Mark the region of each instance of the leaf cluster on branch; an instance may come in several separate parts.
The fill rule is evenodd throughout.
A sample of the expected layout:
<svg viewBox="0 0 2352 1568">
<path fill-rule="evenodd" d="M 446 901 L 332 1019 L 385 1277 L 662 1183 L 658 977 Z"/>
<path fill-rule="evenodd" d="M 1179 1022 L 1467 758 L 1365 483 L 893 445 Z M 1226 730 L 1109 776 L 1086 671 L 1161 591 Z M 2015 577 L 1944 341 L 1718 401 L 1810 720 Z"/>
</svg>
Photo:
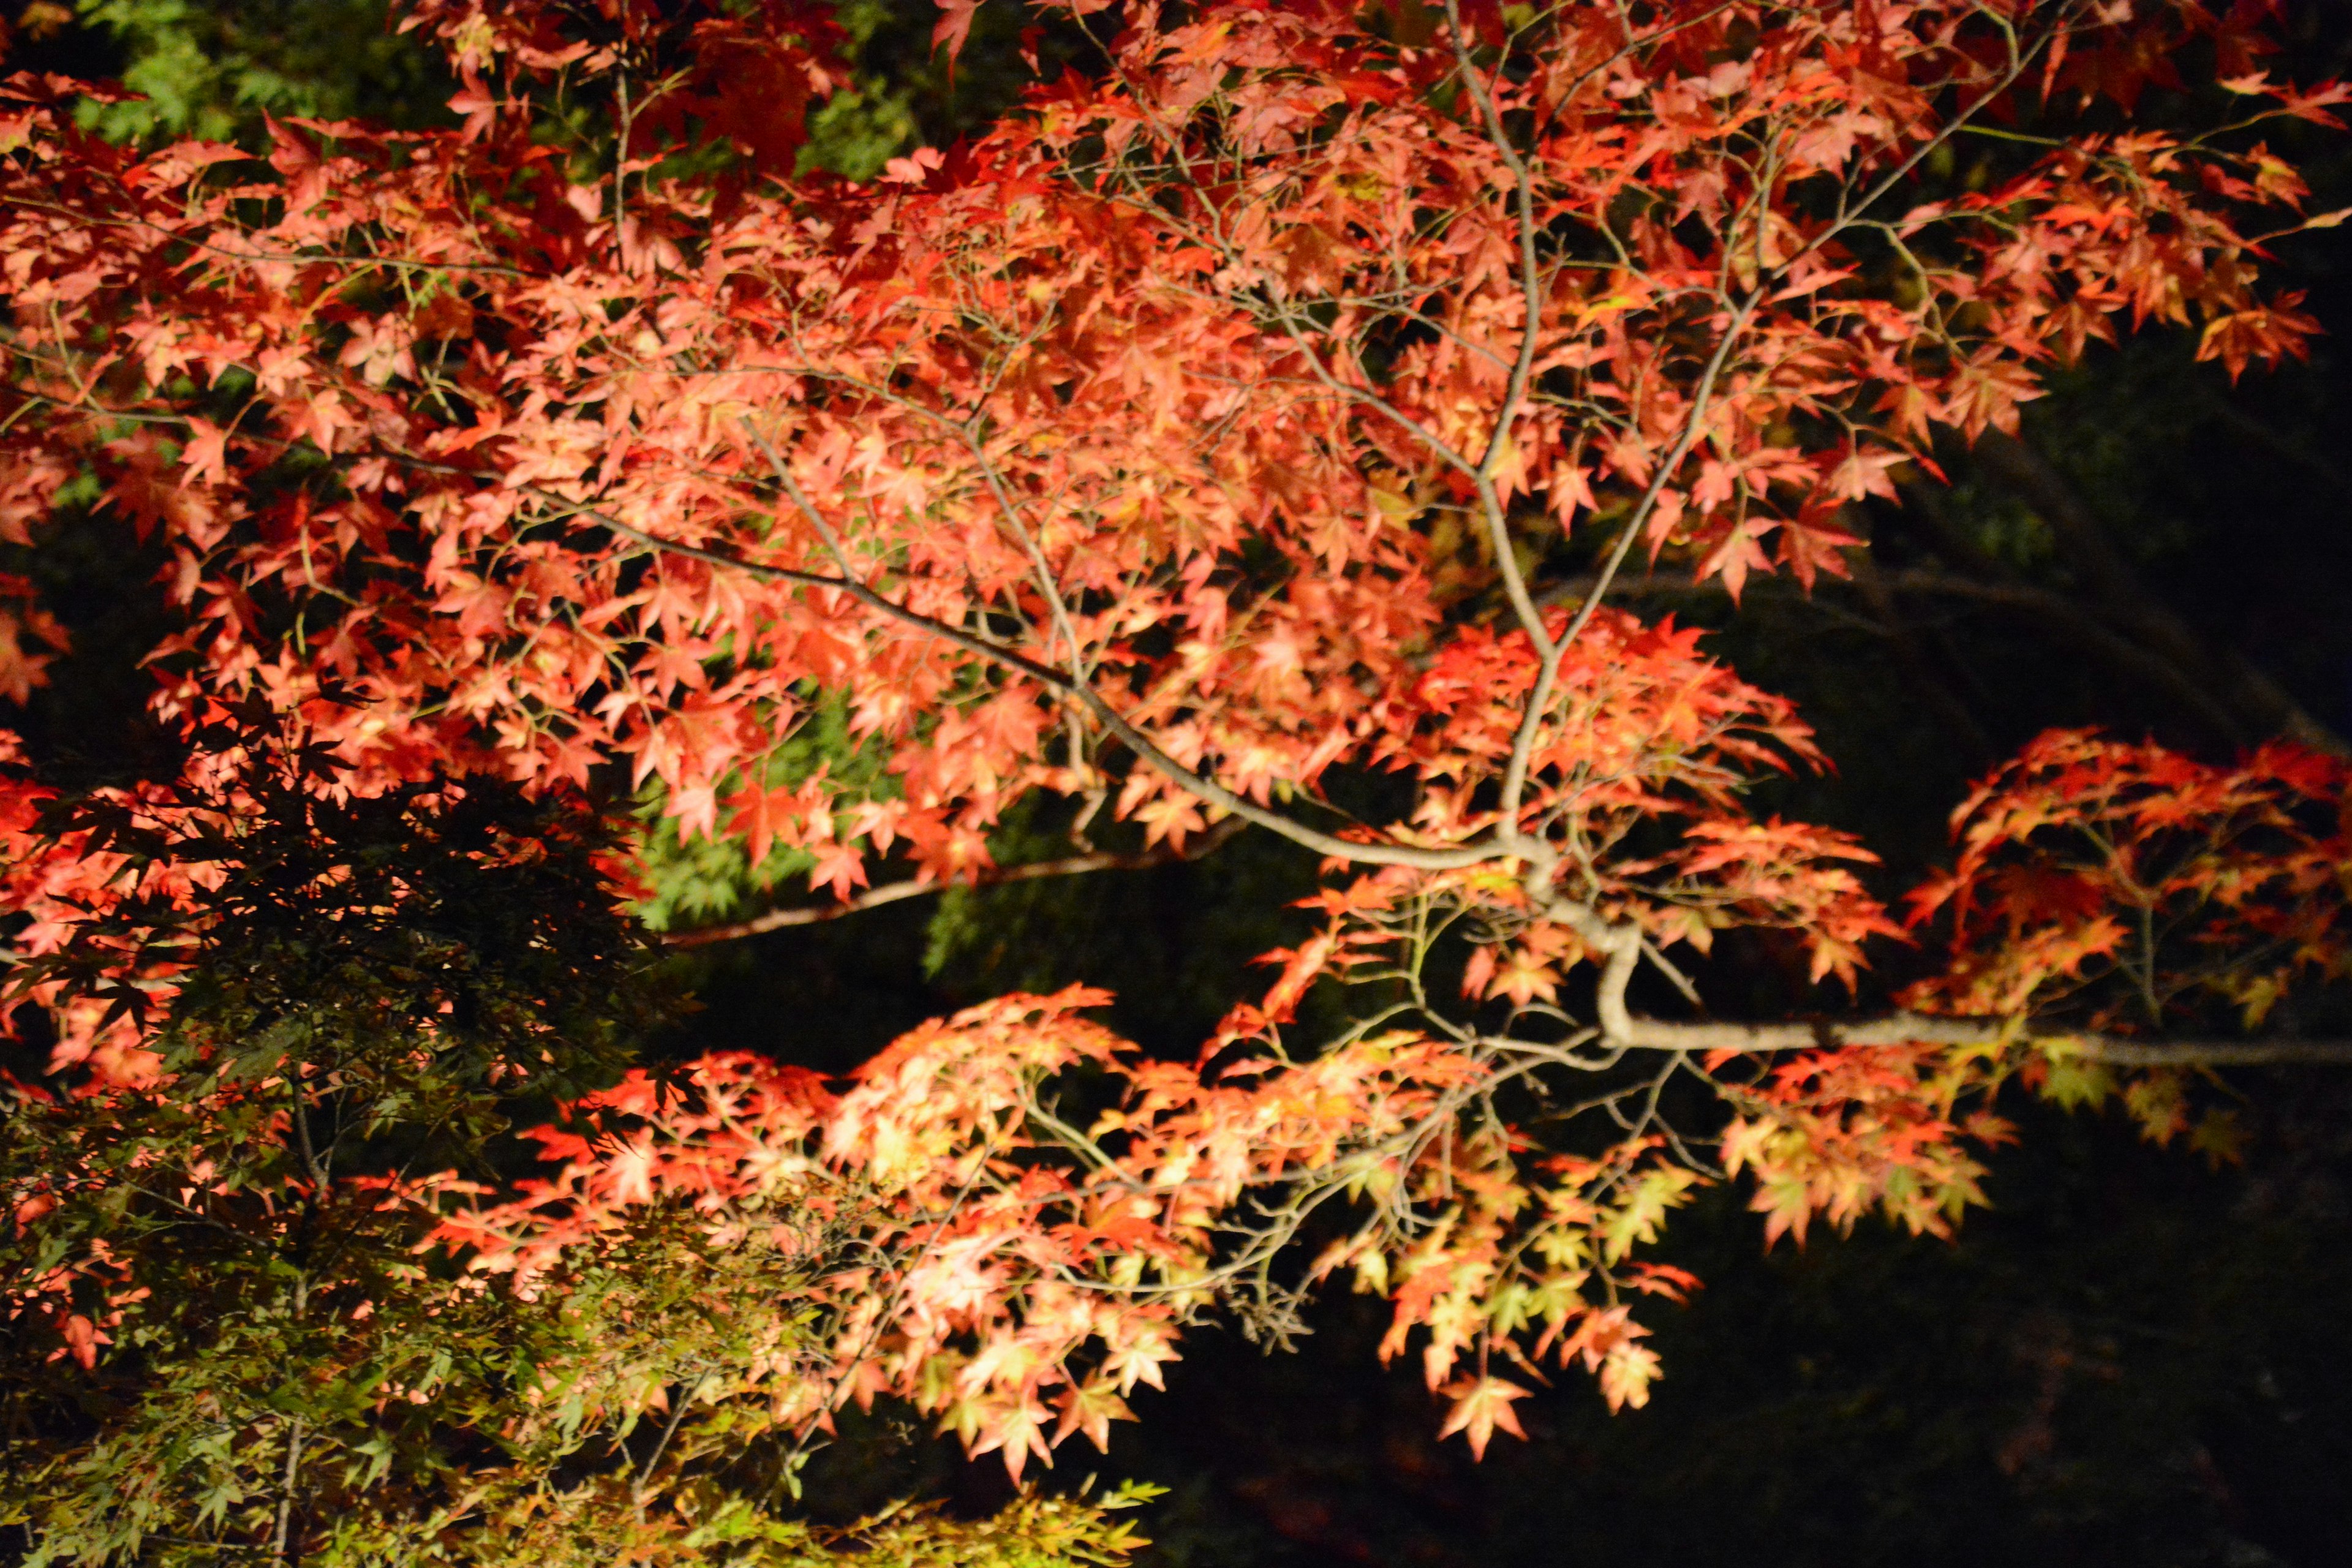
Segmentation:
<svg viewBox="0 0 2352 1568">
<path fill-rule="evenodd" d="M 1792 4 L 1049 5 L 1096 55 L 971 142 L 893 162 L 874 184 L 792 176 L 806 110 L 845 81 L 824 7 L 417 0 L 402 23 L 439 43 L 459 84 L 452 130 L 273 122 L 270 146 L 114 147 L 76 126 L 80 85 L 18 74 L 0 89 L 0 535 L 19 547 L 111 522 L 161 552 L 175 629 L 147 655 L 187 773 L 60 801 L 24 768 L 5 793 L 19 1017 L 57 1082 L 16 1089 L 10 1127 L 60 1152 L 14 1162 L 10 1310 L 92 1377 L 121 1376 L 140 1443 L 182 1416 L 179 1306 L 143 1239 L 224 1220 L 284 1306 L 253 1354 L 311 1366 L 268 1411 L 188 1416 L 224 1468 L 192 1549 L 341 1550 L 314 1476 L 331 1430 L 352 1496 L 396 1470 L 436 1477 L 384 1531 L 504 1530 L 493 1554 L 791 1554 L 804 1540 L 766 1503 L 846 1402 L 903 1398 L 1013 1471 L 1108 1425 L 1212 1310 L 1280 1338 L 1306 1292 L 1339 1270 L 1393 1304 L 1393 1331 L 1481 1451 L 1547 1360 L 1595 1372 L 1611 1405 L 1641 1405 L 1657 1371 L 1633 1305 L 1692 1281 L 1643 1252 L 1695 1184 L 1751 1177 L 1769 1236 L 1875 1211 L 1939 1234 L 1973 1201 L 2008 1078 L 2080 1099 L 2119 1086 L 2151 1134 L 2230 1148 L 2190 1074 L 2224 1060 L 2344 1060 L 2337 1042 L 2223 1037 L 2346 977 L 2347 768 L 2282 743 L 2227 767 L 2074 733 L 2043 739 L 1962 808 L 1960 864 L 1916 902 L 1952 954 L 1891 1019 L 1710 1020 L 1702 964 L 1721 932 L 1782 931 L 1850 997 L 1870 943 L 1900 938 L 1850 836 L 1759 810 L 1758 782 L 1825 761 L 1790 703 L 1742 682 L 1685 630 L 1603 605 L 1636 550 L 1727 588 L 1845 574 L 1853 510 L 1937 472 L 1931 437 L 2010 432 L 2048 373 L 2139 326 L 2189 328 L 2230 373 L 2302 353 L 2315 325 L 2260 275 L 2276 236 L 2327 221 L 2263 137 L 2348 96 L 2266 76 L 2261 8 L 2016 0 Z M 913 1032 L 839 1086 L 742 1056 L 629 1078 L 572 1024 L 617 892 L 581 881 L 589 837 L 564 812 L 621 782 L 656 804 L 674 846 L 725 840 L 754 879 L 791 873 L 845 906 L 1012 876 L 990 837 L 1016 809 L 1068 824 L 1067 873 L 1145 863 L 1258 830 L 1323 858 L 1315 930 L 1187 1064 L 1150 1059 L 1086 1016 L 1099 993 L 1007 997 Z M 2135 122 L 2137 96 L 2168 51 L 2207 54 L 2233 113 L 2195 132 Z M 89 1561 L 140 1551 L 161 1518 L 68 1489 L 41 1528 Z M 30 691 L 65 639 L 16 580 L 0 584 L 0 689 Z M 412 1312 L 438 1334 L 555 1347 L 420 1372 L 372 1345 Z M 532 1096 L 551 1173 L 464 1168 Z M 446 942 L 429 865 L 518 886 Z M 1299 1038 L 1298 1004 L 1326 979 L 1354 987 L 1336 1037 Z M 318 1152 L 317 1115 L 373 1152 L 340 1174 Z M 433 1415 L 412 1461 L 387 1448 L 420 1391 Z M 310 1265 L 333 1205 L 352 1260 Z M 1636 1016 L 1652 980 L 1700 1016 Z M 141 1450 L 92 1437 L 85 1481 Z"/>
</svg>

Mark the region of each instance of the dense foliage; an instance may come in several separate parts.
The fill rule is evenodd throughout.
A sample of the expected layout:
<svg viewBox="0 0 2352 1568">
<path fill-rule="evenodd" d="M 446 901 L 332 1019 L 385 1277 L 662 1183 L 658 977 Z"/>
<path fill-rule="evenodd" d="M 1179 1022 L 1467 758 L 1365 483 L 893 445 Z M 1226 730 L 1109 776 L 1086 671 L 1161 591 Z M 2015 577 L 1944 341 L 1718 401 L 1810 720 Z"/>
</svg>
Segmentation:
<svg viewBox="0 0 2352 1568">
<path fill-rule="evenodd" d="M 1666 1217 L 1708 1183 L 1743 1182 L 1769 1238 L 1870 1213 L 1940 1236 L 1981 1193 L 2012 1078 L 2064 1102 L 2119 1094 L 2149 1136 L 2232 1156 L 2240 1136 L 2210 1068 L 2352 1056 L 2299 1026 L 2347 976 L 2352 776 L 2328 728 L 2258 679 L 2212 684 L 2221 725 L 2294 732 L 2228 764 L 2071 731 L 2036 740 L 1960 807 L 1958 861 L 1891 914 L 1855 837 L 1770 810 L 1769 783 L 1824 763 L 1812 729 L 1676 626 L 1609 606 L 1634 561 L 1731 596 L 1871 571 L 1862 531 L 1970 440 L 2045 488 L 2018 417 L 2050 376 L 2138 326 L 2185 327 L 2229 374 L 2303 353 L 2316 324 L 2262 271 L 2280 236 L 2329 224 L 2271 142 L 2330 126 L 2344 90 L 2267 72 L 2264 9 L 2086 5 L 1038 7 L 1067 70 L 979 137 L 839 180 L 890 132 L 851 60 L 877 36 L 820 6 L 417 3 L 402 24 L 447 57 L 457 123 L 413 130 L 272 117 L 242 145 L 57 76 L 1 88 L 8 381 L 0 395 L 0 531 L 37 557 L 79 531 L 126 527 L 165 585 L 146 776 L 68 787 L 19 766 L 6 797 L 17 1030 L 47 1067 L 15 1088 L 7 1126 L 12 1510 L 40 1556 L 807 1557 L 831 1551 L 1116 1556 L 1131 1542 L 1087 1506 L 1027 1500 L 992 1524 L 903 1515 L 826 1536 L 787 1506 L 818 1435 L 887 1397 L 1022 1472 L 1077 1434 L 1098 1446 L 1212 1311 L 1279 1341 L 1333 1275 L 1388 1304 L 1381 1358 L 1407 1352 L 1480 1454 L 1552 1363 L 1592 1372 L 1610 1406 L 1643 1405 L 1661 1368 L 1635 1306 L 1696 1282 L 1654 1254 Z M 632 1067 L 658 1010 L 618 910 L 632 893 L 663 924 L 804 883 L 761 930 L 936 889 L 1179 861 L 1244 832 L 1307 852 L 1321 870 L 1269 987 L 1231 996 L 1198 1055 L 1171 1060 L 1107 1029 L 1097 990 L 1007 994 L 916 1028 L 842 1080 L 744 1054 Z M 1718 944 L 1780 942 L 1810 995 L 1784 1016 L 1719 1022 L 1702 1002 Z M 71 640 L 30 576 L 9 579 L 0 685 L 28 700 Z M 2211 64 L 2230 112 L 2185 127 L 2138 116 L 2182 50 Z M 1890 1016 L 1839 1011 L 1906 929 L 1927 952 Z M 2160 619 L 2134 633 L 2193 675 L 2202 653 Z M 950 59 L 976 20 L 958 4 L 938 24 Z M 637 800 L 633 858 L 599 824 Z"/>
</svg>

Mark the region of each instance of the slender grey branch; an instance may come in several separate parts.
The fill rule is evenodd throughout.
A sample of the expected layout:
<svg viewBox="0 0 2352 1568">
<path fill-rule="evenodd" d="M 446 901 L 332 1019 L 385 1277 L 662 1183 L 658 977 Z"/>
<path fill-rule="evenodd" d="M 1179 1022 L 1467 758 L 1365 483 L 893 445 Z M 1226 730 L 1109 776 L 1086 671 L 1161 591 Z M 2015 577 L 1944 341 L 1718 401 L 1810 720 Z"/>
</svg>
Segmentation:
<svg viewBox="0 0 2352 1568">
<path fill-rule="evenodd" d="M 708 1373 L 699 1373 L 690 1385 L 682 1384 L 677 1397 L 656 1443 L 641 1466 L 633 1489 L 638 1507 L 642 1510 L 646 1498 L 646 1490 L 651 1480 L 656 1467 L 675 1436 L 694 1399 L 699 1395 L 709 1377 Z"/>
<path fill-rule="evenodd" d="M 299 1417 L 290 1417 L 288 1423 L 288 1444 L 273 1530 L 271 1554 L 279 1564 L 289 1564 L 289 1536 L 305 1434 L 304 1422 Z"/>
<path fill-rule="evenodd" d="M 1581 605 L 1557 644 L 1542 660 L 1536 687 L 1515 740 L 1504 779 L 1500 812 L 1505 827 L 1512 826 L 1524 789 L 1529 759 L 1565 649 L 1573 645 L 1608 592 L 1665 487 L 1698 438 L 1706 406 L 1734 345 L 1774 284 L 1796 262 L 1833 242 L 2019 79 L 2063 24 L 2063 19 L 2030 48 L 2013 51 L 2007 69 L 1985 91 L 1849 205 L 1843 198 L 1834 218 L 1767 276 L 1762 270 L 1725 330 L 1695 387 L 1692 405 L 1675 446 L 1654 473 L 1598 575 L 1595 590 Z"/>
<path fill-rule="evenodd" d="M 1955 1046 L 1987 1045 L 2000 1042 L 2010 1026 L 1998 1019 L 1943 1017 L 1909 1013 L 1897 1013 L 1865 1020 L 1751 1024 L 1627 1019 L 1625 1043 L 1637 1049 L 1700 1054 L 1714 1052 L 1763 1054 L 1817 1047 L 1886 1046 L 1910 1043 Z M 2289 1039 L 2234 1040 L 2140 1038 L 2035 1027 L 2017 1037 L 2028 1043 L 2051 1045 L 2079 1059 L 2108 1066 L 2150 1068 L 2175 1066 L 2199 1068 L 2292 1064 L 2352 1065 L 2352 1041 Z"/>
<path fill-rule="evenodd" d="M 1493 859 L 1507 851 L 1491 841 L 1440 847 L 1354 841 L 1314 829 L 1264 806 L 1178 762 L 1089 686 L 995 641 L 894 603 L 856 579 L 782 567 L 723 552 L 668 540 L 631 525 L 593 506 L 528 484 L 510 488 L 551 503 L 655 550 L 770 579 L 841 592 L 873 611 L 1021 673 L 1076 700 L 1146 763 L 1188 793 L 1255 826 L 1262 826 L 1307 848 L 1348 863 L 1448 870 Z M 410 466 L 485 481 L 496 477 L 394 453 Z M 823 534 L 832 533 L 803 492 L 793 501 Z"/>
<path fill-rule="evenodd" d="M 1647 944 L 1642 929 L 1634 921 L 1613 925 L 1595 910 L 1563 899 L 1553 900 L 1548 911 L 1566 923 L 1584 943 L 1607 956 L 1596 993 L 1596 1014 L 1604 1043 L 1613 1045 L 1633 1041 L 1636 1026 L 1627 1010 L 1624 994 Z"/>
<path fill-rule="evenodd" d="M 1523 628 L 1541 658 L 1552 659 L 1555 651 L 1512 550 L 1508 521 L 1494 484 L 1494 475 L 1509 441 L 1511 426 L 1526 395 L 1534 365 L 1543 301 L 1539 284 L 1532 177 L 1528 163 L 1512 142 L 1488 83 L 1473 61 L 1457 0 L 1444 1 L 1460 76 L 1476 103 L 1490 142 L 1514 180 L 1517 261 L 1523 315 L 1520 340 L 1485 450 L 1472 477 L 1506 590 Z"/>
<path fill-rule="evenodd" d="M 1515 738 L 1504 775 L 1499 813 L 1506 826 L 1514 826 L 1524 792 L 1536 739 L 1557 682 L 1561 661 L 1589 623 L 1624 563 L 1664 491 L 1698 438 L 1714 388 L 1745 326 L 1765 297 L 1766 283 L 1760 279 L 1726 327 L 1695 387 L 1692 404 L 1674 446 L 1657 467 L 1598 575 L 1594 591 L 1580 605 L 1559 637 L 1541 658 L 1537 680 Z"/>
</svg>

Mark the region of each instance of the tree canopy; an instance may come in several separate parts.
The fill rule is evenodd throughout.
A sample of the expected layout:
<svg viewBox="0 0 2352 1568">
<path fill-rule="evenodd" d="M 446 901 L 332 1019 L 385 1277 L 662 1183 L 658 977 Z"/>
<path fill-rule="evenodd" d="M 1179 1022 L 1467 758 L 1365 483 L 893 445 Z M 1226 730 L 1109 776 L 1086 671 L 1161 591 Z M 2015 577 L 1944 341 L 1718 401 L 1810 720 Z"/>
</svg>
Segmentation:
<svg viewBox="0 0 2352 1568">
<path fill-rule="evenodd" d="M 1479 1455 L 1552 1367 L 1592 1373 L 1610 1408 L 1643 1405 L 1660 1372 L 1647 1305 L 1699 1283 L 1659 1247 L 1696 1190 L 1736 1184 L 1770 1240 L 1877 1214 L 1915 1234 L 1948 1235 L 2014 1128 L 2012 1083 L 2064 1105 L 2117 1098 L 2149 1138 L 2234 1159 L 2243 1137 L 2217 1068 L 2352 1059 L 2338 1025 L 2352 958 L 2352 762 L 2327 720 L 2157 603 L 2021 425 L 2021 409 L 2131 331 L 2182 332 L 2231 378 L 2306 355 L 2319 322 L 2271 273 L 2283 241 L 2329 226 L 2295 166 L 2352 92 L 2279 68 L 2269 7 L 2037 4 L 1286 5 L 941 6 L 928 113 L 976 113 L 947 81 L 975 26 L 1034 75 L 1009 111 L 948 147 L 908 146 L 916 102 L 864 74 L 877 15 L 819 5 L 415 2 L 398 26 L 446 61 L 449 113 L 391 126 L 254 88 L 257 123 L 29 71 L 0 86 L 1 533 L 27 568 L 0 583 L 0 691 L 34 707 L 74 641 L 45 586 L 102 556 L 159 588 L 135 633 L 148 739 L 94 771 L 35 727 L 1 783 L 17 1047 L 5 1129 L 11 1511 L 38 1562 L 291 1558 L 1112 1560 L 1135 1542 L 1097 1500 L 1028 1497 L 982 1522 L 917 1510 L 821 1527 L 788 1506 L 814 1445 L 877 1399 L 908 1405 L 1019 1479 L 1073 1436 L 1098 1447 L 1209 1316 L 1284 1342 L 1319 1288 L 1348 1279 Z M 750 1053 L 647 1058 L 667 1006 L 642 933 L 714 942 L 940 893 L 1194 861 L 1241 837 L 1297 855 L 1302 885 L 1254 889 L 1273 979 L 1219 996 L 1204 1039 L 1135 1044 L 1091 986 L 1017 989 L 918 1026 L 840 1076 Z M 1956 470 L 2007 476 L 2106 610 L 2071 622 L 2100 658 L 2182 692 L 2188 743 L 2054 729 L 1988 764 L 1952 817 L 1954 858 L 1897 897 L 1861 836 L 1792 815 L 1792 784 L 1832 760 L 1794 701 L 1743 679 L 1687 619 L 1622 607 L 1663 588 L 1739 605 L 1849 582 L 1914 661 L 1897 589 L 2048 607 L 1936 489 Z M 1975 577 L 1881 562 L 1898 508 Z M 1762 969 L 1780 999 L 1745 1013 L 1735 996 Z"/>
</svg>

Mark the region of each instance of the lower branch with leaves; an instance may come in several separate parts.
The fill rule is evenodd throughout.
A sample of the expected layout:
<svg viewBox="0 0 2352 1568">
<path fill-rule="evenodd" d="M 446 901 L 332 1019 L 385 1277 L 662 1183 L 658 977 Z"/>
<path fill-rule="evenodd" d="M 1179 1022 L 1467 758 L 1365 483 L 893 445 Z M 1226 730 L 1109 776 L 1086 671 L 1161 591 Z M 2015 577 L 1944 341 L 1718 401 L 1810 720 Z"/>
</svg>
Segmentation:
<svg viewBox="0 0 2352 1568">
<path fill-rule="evenodd" d="M 2303 353 L 2318 326 L 2263 271 L 2281 235 L 2333 224 L 2266 140 L 2352 97 L 2271 77 L 2263 6 L 1675 0 L 1641 6 L 1123 5 L 1050 5 L 1096 58 L 955 153 L 901 158 L 868 185 L 796 178 L 791 104 L 847 79 L 786 7 L 415 0 L 405 14 L 467 85 L 454 128 L 272 123 L 265 156 L 193 142 L 141 153 L 89 135 L 80 85 L 22 73 L 0 85 L 0 542 L 34 554 L 111 527 L 157 562 L 153 776 L 67 791 L 10 742 L 0 763 L 9 1030 L 0 1170 L 0 1510 L 44 1562 L 378 1561 L 446 1552 L 489 1563 L 1115 1561 L 1137 1543 L 1095 1500 L 1024 1498 L 994 1522 L 904 1512 L 832 1532 L 792 1511 L 803 1461 L 856 1405 L 901 1401 L 1021 1478 L 1075 1434 L 1097 1445 L 1210 1317 L 1282 1341 L 1311 1292 L 1343 1275 L 1391 1304 L 1391 1332 L 1481 1452 L 1547 1365 L 1589 1371 L 1612 1406 L 1640 1405 L 1661 1370 L 1635 1310 L 1693 1284 L 1661 1251 L 1669 1215 L 1702 1183 L 1745 1183 L 1769 1237 L 1876 1214 L 1939 1235 L 1977 1201 L 2005 1092 L 2123 1104 L 2152 1139 L 2234 1152 L 2221 1066 L 2342 1062 L 2352 775 L 2339 757 L 2274 744 L 2221 764 L 2074 731 L 2044 735 L 1963 803 L 1952 868 L 1888 909 L 1853 836 L 1759 809 L 1759 782 L 1827 763 L 1795 708 L 1700 652 L 1698 633 L 1612 608 L 1633 551 L 1723 591 L 1847 573 L 1850 512 L 1935 472 L 1935 432 L 2008 433 L 2053 369 L 2143 324 L 2189 329 L 2228 374 Z M 738 1055 L 650 1072 L 632 1054 L 663 1012 L 628 906 L 647 862 L 707 847 L 765 892 L 787 874 L 830 896 L 677 941 L 803 925 L 941 889 L 1169 864 L 1250 829 L 1323 858 L 1309 932 L 1187 1062 L 1151 1058 L 1100 1024 L 1101 992 L 1006 996 L 913 1030 L 843 1081 Z M 1782 943 L 1832 1002 L 1899 941 L 1921 953 L 1889 1016 L 1711 1017 L 1709 953 L 1731 931 Z M 2101 645 L 2190 688 L 2203 655 L 2076 531 L 2119 632 Z M 24 574 L 0 579 L 0 694 L 36 692 L 71 641 Z M 1006 823 L 1101 812 L 1130 845 L 997 865 Z M 2144 123 L 2144 93 L 2185 49 L 2228 102 L 2200 129 Z M 2221 720 L 2299 721 L 2251 686 Z M 1341 998 L 1326 1038 L 1298 1022 L 1317 985 Z M 590 804 L 635 794 L 633 842 Z"/>
</svg>

